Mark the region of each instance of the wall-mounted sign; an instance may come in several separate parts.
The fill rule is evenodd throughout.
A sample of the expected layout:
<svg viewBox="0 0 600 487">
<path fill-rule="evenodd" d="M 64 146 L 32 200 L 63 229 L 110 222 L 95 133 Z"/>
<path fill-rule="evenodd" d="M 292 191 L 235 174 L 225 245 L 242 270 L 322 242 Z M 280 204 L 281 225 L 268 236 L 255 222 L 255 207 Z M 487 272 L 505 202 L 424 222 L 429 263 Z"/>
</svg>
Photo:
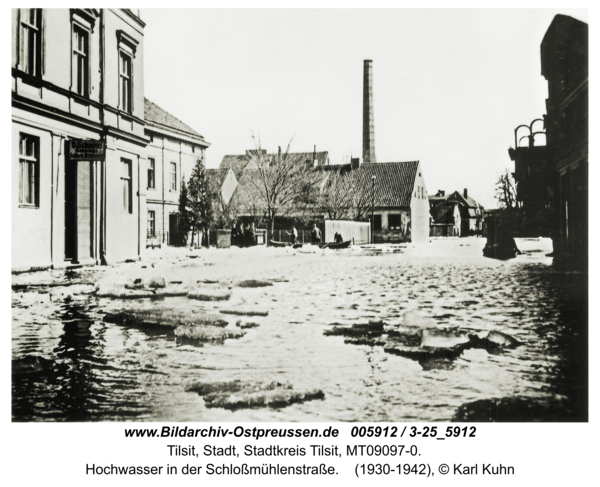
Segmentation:
<svg viewBox="0 0 600 487">
<path fill-rule="evenodd" d="M 101 140 L 81 139 L 70 139 L 67 143 L 67 153 L 70 160 L 91 161 L 105 161 L 105 141 Z"/>
</svg>

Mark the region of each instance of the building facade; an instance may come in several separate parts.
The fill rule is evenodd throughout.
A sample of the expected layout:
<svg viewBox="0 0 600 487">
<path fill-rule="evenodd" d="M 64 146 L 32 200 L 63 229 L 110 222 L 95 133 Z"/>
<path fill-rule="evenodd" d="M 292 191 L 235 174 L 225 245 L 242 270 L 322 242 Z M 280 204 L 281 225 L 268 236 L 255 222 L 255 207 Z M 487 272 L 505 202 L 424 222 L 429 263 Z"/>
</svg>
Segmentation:
<svg viewBox="0 0 600 487">
<path fill-rule="evenodd" d="M 147 204 L 147 227 L 145 247 L 179 244 L 178 215 L 182 180 L 187 183 L 197 161 L 205 161 L 205 151 L 210 145 L 199 133 L 149 100 L 144 98 L 145 108 L 145 133 L 149 141 L 147 148 L 147 162 L 144 180 Z"/>
<path fill-rule="evenodd" d="M 143 45 L 144 23 L 137 12 L 129 9 L 13 9 L 12 14 L 11 86 L 12 92 L 12 269 L 16 270 L 124 260 L 141 256 L 146 226 L 145 193 L 142 172 L 146 166 L 143 82 Z M 93 141 L 103 149 L 96 160 L 79 160 L 68 153 L 81 140 Z"/>
<path fill-rule="evenodd" d="M 426 187 L 422 168 L 420 161 L 408 161 L 406 162 L 371 163 L 360 164 L 358 168 L 352 169 L 351 175 L 359 180 L 357 187 L 361 187 L 368 194 L 370 189 L 373 194 L 373 243 L 389 243 L 408 242 L 419 243 L 426 242 L 429 236 L 429 206 Z"/>
<path fill-rule="evenodd" d="M 556 15 L 541 42 L 541 60 L 542 74 L 548 82 L 547 114 L 528 125 L 521 125 L 515 129 L 515 147 L 509 149 L 509 156 L 515 163 L 514 179 L 517 183 L 517 197 L 522 206 L 524 230 L 534 235 L 553 238 L 553 256 L 570 255 L 574 265 L 587 269 L 588 249 L 588 125 L 589 109 L 588 80 L 588 27 L 585 23 L 564 15 Z M 535 138 L 541 134 L 545 137 L 545 145 L 539 144 Z M 523 133 L 522 128 L 527 128 L 528 132 L 518 140 L 517 134 Z M 520 139 L 528 138 L 528 144 L 520 146 Z M 543 130 L 535 131 L 535 128 L 543 122 Z"/>
<path fill-rule="evenodd" d="M 588 249 L 588 129 L 589 106 L 588 83 L 589 78 L 588 65 L 588 24 L 567 16 L 557 15 L 553 20 L 546 33 L 541 44 L 541 56 L 542 74 L 548 82 L 548 97 L 546 101 L 547 114 L 544 118 L 546 133 L 546 150 L 548 161 L 556 175 L 558 208 L 555 218 L 558 235 L 553 240 L 555 254 L 567 252 L 587 269 Z"/>
</svg>

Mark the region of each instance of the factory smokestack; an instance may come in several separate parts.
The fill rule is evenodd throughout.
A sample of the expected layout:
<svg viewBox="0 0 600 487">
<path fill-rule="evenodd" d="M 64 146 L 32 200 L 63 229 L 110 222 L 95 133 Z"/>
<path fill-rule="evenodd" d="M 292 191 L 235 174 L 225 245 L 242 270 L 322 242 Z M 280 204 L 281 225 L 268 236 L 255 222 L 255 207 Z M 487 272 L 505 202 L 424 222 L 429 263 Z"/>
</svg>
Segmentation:
<svg viewBox="0 0 600 487">
<path fill-rule="evenodd" d="M 372 77 L 372 60 L 364 60 L 363 94 L 363 163 L 376 163 L 374 133 L 373 100 Z"/>
</svg>

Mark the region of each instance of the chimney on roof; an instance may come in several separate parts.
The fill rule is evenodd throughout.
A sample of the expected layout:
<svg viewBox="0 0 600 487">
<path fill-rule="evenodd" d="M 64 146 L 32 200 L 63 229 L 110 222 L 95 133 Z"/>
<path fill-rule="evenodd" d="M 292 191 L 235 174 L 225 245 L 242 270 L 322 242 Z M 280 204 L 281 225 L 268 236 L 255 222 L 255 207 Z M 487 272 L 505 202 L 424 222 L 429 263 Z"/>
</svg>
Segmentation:
<svg viewBox="0 0 600 487">
<path fill-rule="evenodd" d="M 445 190 L 438 190 L 438 193 L 435 195 L 441 197 L 445 197 Z"/>
<path fill-rule="evenodd" d="M 316 145 L 314 145 L 313 155 L 312 164 L 313 162 L 313 167 L 315 167 L 316 163 Z"/>
<path fill-rule="evenodd" d="M 355 170 L 359 168 L 360 166 L 360 158 L 356 157 L 358 158 L 351 158 L 351 170 Z"/>
<path fill-rule="evenodd" d="M 278 160 L 282 159 L 281 158 L 281 146 L 278 146 Z"/>
<path fill-rule="evenodd" d="M 464 190 L 464 193 L 463 194 L 465 199 L 469 198 L 468 197 L 468 191 L 466 187 Z"/>
<path fill-rule="evenodd" d="M 373 100 L 372 75 L 372 60 L 364 60 L 363 87 L 363 163 L 376 163 L 374 133 Z"/>
</svg>

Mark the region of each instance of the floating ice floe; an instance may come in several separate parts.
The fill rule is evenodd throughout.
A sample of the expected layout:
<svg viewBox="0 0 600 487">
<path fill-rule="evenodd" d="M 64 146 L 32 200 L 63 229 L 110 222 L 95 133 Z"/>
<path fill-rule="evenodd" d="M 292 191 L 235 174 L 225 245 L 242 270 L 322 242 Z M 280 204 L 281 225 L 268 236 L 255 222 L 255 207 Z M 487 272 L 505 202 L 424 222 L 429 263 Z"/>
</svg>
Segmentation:
<svg viewBox="0 0 600 487">
<path fill-rule="evenodd" d="M 236 380 L 235 381 L 207 383 L 201 382 L 190 383 L 186 388 L 187 391 L 196 392 L 204 398 L 206 407 L 211 408 L 218 407 L 228 409 L 235 409 L 264 407 L 279 408 L 288 406 L 292 404 L 318 399 L 324 399 L 325 395 L 323 391 L 315 388 L 302 391 L 295 391 L 290 383 L 269 382 L 249 383 Z"/>
</svg>

